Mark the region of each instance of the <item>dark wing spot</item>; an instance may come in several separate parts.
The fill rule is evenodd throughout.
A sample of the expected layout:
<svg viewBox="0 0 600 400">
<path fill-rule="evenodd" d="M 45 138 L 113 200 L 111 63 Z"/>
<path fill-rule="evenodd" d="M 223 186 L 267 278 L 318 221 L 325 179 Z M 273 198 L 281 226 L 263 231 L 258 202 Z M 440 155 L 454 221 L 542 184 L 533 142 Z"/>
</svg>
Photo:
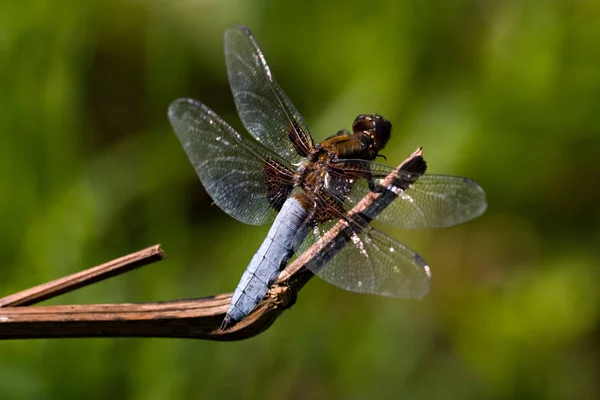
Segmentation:
<svg viewBox="0 0 600 400">
<path fill-rule="evenodd" d="M 293 188 L 293 172 L 283 165 L 276 161 L 272 160 L 268 160 L 265 164 L 263 170 L 267 188 L 267 196 L 269 203 L 276 211 L 280 211 L 283 204 L 290 194 Z"/>
<path fill-rule="evenodd" d="M 427 265 L 426 261 L 418 254 L 414 254 L 416 255 L 414 256 L 417 263 L 424 267 L 428 266 Z"/>
<path fill-rule="evenodd" d="M 288 130 L 288 137 L 295 149 L 297 153 L 303 157 L 307 157 L 312 147 L 312 143 L 309 135 L 296 120 L 294 120 L 291 127 Z"/>
<path fill-rule="evenodd" d="M 466 183 L 476 187 L 480 186 L 479 185 L 479 184 L 473 180 L 465 177 L 463 177 L 462 180 Z"/>
<path fill-rule="evenodd" d="M 340 199 L 333 196 L 325 190 L 321 189 L 319 193 L 317 201 L 318 203 L 315 212 L 315 220 L 319 223 L 326 222 L 333 219 L 342 217 L 345 213 L 342 202 Z"/>
</svg>

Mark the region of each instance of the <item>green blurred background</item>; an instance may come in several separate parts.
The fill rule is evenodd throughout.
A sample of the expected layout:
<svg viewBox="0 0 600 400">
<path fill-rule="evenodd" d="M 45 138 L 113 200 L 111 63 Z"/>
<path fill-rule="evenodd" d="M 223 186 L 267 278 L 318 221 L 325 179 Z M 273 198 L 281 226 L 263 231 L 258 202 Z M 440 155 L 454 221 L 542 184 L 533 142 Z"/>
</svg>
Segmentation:
<svg viewBox="0 0 600 400">
<path fill-rule="evenodd" d="M 204 296 L 233 291 L 244 268 L 269 228 L 242 225 L 211 205 L 168 122 L 165 111 L 171 101 L 184 95 L 200 99 L 241 130 L 226 78 L 222 44 L 223 30 L 232 23 L 244 23 L 253 30 L 279 83 L 305 117 L 317 141 L 350 124 L 358 113 L 380 113 L 393 121 L 394 134 L 386 152 L 388 164 L 395 165 L 421 145 L 431 172 L 462 175 L 476 179 L 487 191 L 489 207 L 485 216 L 456 228 L 413 232 L 385 230 L 423 255 L 433 269 L 432 293 L 423 301 L 394 300 L 344 292 L 315 278 L 300 294 L 298 303 L 266 332 L 250 340 L 234 343 L 160 339 L 35 340 L 0 342 L 0 399 L 85 399 L 300 398 L 591 399 L 600 397 L 600 205 L 600 1 L 424 1 L 420 0 L 355 2 L 183 1 L 66 1 L 20 0 L 0 4 L 0 296 L 80 270 L 160 242 L 170 259 L 64 296 L 46 304 L 155 301 Z"/>
</svg>

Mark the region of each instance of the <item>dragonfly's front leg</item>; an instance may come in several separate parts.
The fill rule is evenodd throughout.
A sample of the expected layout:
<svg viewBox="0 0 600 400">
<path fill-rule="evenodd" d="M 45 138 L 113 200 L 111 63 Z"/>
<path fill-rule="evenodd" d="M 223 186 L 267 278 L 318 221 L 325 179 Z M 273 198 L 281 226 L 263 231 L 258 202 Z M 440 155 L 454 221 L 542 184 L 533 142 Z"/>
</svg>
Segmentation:
<svg viewBox="0 0 600 400">
<path fill-rule="evenodd" d="M 372 175 L 369 175 L 369 177 L 367 179 L 370 191 L 374 193 L 379 193 L 383 191 L 383 187 L 381 185 L 377 185 L 376 186 L 375 181 Z"/>
</svg>

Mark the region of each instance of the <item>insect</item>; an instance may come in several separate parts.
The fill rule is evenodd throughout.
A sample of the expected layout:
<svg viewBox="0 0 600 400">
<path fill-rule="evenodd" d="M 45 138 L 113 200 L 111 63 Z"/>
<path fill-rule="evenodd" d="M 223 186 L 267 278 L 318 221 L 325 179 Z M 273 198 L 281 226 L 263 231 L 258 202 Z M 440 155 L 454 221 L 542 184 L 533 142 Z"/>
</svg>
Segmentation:
<svg viewBox="0 0 600 400">
<path fill-rule="evenodd" d="M 315 144 L 305 121 L 274 79 L 263 55 L 250 31 L 245 26 L 232 26 L 225 31 L 225 54 L 228 75 L 237 110 L 243 124 L 254 140 L 248 139 L 238 133 L 208 107 L 194 99 L 178 99 L 170 105 L 168 113 L 171 124 L 208 194 L 222 210 L 243 223 L 259 225 L 274 221 L 267 236 L 251 260 L 234 293 L 221 329 L 227 329 L 247 316 L 261 300 L 293 255 L 314 243 L 338 220 L 348 221 L 347 243 L 333 258 L 311 271 L 328 282 L 347 290 L 393 297 L 420 298 L 429 292 L 430 268 L 417 253 L 369 225 L 369 218 L 358 215 L 348 218 L 347 211 L 370 192 L 390 190 L 399 196 L 376 219 L 392 226 L 404 228 L 428 228 L 453 226 L 481 215 L 486 209 L 485 193 L 476 182 L 462 177 L 425 174 L 426 164 L 422 157 L 417 157 L 401 171 L 393 185 L 382 186 L 383 179 L 394 169 L 374 161 L 390 139 L 392 124 L 380 115 L 363 114 L 355 118 L 351 131 L 341 130 L 319 144 Z"/>
</svg>

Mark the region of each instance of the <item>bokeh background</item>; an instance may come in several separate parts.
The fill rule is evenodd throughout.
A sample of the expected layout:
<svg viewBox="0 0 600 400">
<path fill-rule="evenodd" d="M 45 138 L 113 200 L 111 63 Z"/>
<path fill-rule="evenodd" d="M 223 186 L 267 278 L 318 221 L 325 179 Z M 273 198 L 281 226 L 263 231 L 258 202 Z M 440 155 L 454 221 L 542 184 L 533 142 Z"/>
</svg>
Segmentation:
<svg viewBox="0 0 600 400">
<path fill-rule="evenodd" d="M 433 269 L 432 293 L 423 301 L 395 300 L 344 292 L 315 278 L 300 294 L 298 302 L 267 331 L 252 339 L 235 343 L 158 339 L 27 340 L 0 343 L 0 399 L 95 399 L 298 398 L 591 399 L 600 397 L 600 36 L 599 1 L 418 1 L 333 2 L 205 1 L 63 1 L 23 0 L 0 3 L 0 296 L 59 277 L 157 243 L 162 243 L 170 259 L 64 296 L 46 304 L 155 301 L 204 296 L 231 291 L 269 227 L 244 226 L 211 205 L 168 122 L 165 111 L 172 100 L 186 95 L 200 99 L 241 130 L 227 82 L 222 47 L 223 30 L 233 22 L 250 25 L 279 83 L 305 117 L 317 141 L 350 124 L 358 113 L 380 113 L 393 121 L 394 134 L 386 152 L 388 163 L 395 166 L 418 146 L 423 146 L 430 172 L 463 175 L 477 180 L 487 191 L 489 207 L 484 217 L 454 228 L 413 232 L 385 230 L 423 255 Z"/>
</svg>

